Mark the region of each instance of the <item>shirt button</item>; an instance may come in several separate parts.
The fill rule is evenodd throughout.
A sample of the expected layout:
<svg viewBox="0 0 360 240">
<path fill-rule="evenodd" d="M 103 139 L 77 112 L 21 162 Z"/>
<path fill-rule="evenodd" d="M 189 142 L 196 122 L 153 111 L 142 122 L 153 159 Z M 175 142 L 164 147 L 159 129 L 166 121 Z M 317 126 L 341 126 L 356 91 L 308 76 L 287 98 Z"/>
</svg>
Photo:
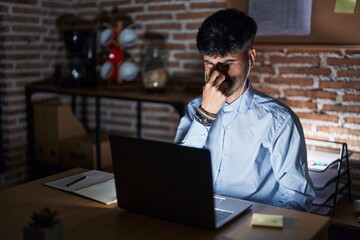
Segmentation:
<svg viewBox="0 0 360 240">
<path fill-rule="evenodd" d="M 207 135 L 203 134 L 202 133 L 201 138 L 205 138 L 206 136 Z"/>
</svg>

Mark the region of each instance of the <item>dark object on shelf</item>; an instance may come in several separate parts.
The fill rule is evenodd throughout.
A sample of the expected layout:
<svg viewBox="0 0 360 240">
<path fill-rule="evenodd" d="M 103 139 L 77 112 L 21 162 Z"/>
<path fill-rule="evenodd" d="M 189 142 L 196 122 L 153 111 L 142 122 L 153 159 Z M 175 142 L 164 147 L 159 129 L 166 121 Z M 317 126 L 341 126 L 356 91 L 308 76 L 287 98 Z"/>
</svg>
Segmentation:
<svg viewBox="0 0 360 240">
<path fill-rule="evenodd" d="M 96 34 L 91 31 L 80 30 L 82 31 L 72 30 L 67 30 L 69 31 L 64 31 L 63 36 L 67 52 L 67 61 L 62 65 L 61 70 L 61 75 L 58 83 L 63 86 L 87 86 L 96 84 Z"/>
</svg>

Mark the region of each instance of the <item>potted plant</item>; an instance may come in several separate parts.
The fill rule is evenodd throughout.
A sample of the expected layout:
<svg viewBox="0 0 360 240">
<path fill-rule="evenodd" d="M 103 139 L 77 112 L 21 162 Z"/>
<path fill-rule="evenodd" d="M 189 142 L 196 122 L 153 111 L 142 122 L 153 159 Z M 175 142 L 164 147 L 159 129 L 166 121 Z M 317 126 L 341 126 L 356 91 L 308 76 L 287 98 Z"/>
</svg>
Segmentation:
<svg viewBox="0 0 360 240">
<path fill-rule="evenodd" d="M 60 221 L 57 217 L 57 211 L 53 211 L 46 207 L 46 208 L 33 212 L 31 219 L 32 221 L 24 227 L 24 240 L 62 240 L 62 225 Z"/>
</svg>

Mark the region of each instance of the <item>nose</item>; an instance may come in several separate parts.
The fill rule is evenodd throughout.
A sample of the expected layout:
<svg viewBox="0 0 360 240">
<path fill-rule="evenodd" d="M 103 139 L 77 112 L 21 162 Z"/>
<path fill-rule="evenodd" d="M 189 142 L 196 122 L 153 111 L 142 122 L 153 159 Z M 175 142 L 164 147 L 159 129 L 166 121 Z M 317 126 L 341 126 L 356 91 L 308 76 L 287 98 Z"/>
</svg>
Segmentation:
<svg viewBox="0 0 360 240">
<path fill-rule="evenodd" d="M 226 74 L 228 72 L 228 68 L 230 68 L 226 65 L 224 65 L 220 63 L 217 63 L 215 66 L 215 70 L 217 70 L 221 72 L 222 73 Z"/>
</svg>

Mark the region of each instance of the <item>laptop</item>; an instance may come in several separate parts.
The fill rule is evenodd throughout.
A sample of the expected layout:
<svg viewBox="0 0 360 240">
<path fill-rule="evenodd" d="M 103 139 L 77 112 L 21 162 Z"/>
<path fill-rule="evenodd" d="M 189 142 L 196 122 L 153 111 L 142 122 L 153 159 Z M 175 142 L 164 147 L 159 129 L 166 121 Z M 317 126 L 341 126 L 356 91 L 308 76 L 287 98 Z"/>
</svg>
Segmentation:
<svg viewBox="0 0 360 240">
<path fill-rule="evenodd" d="M 222 226 L 251 207 L 251 203 L 238 199 L 213 194 L 213 188 L 210 153 L 208 150 L 188 147 L 166 142 L 120 136 L 110 134 L 110 143 L 117 198 L 118 207 L 125 210 L 148 216 L 178 223 L 206 229 L 216 229 Z"/>
</svg>

